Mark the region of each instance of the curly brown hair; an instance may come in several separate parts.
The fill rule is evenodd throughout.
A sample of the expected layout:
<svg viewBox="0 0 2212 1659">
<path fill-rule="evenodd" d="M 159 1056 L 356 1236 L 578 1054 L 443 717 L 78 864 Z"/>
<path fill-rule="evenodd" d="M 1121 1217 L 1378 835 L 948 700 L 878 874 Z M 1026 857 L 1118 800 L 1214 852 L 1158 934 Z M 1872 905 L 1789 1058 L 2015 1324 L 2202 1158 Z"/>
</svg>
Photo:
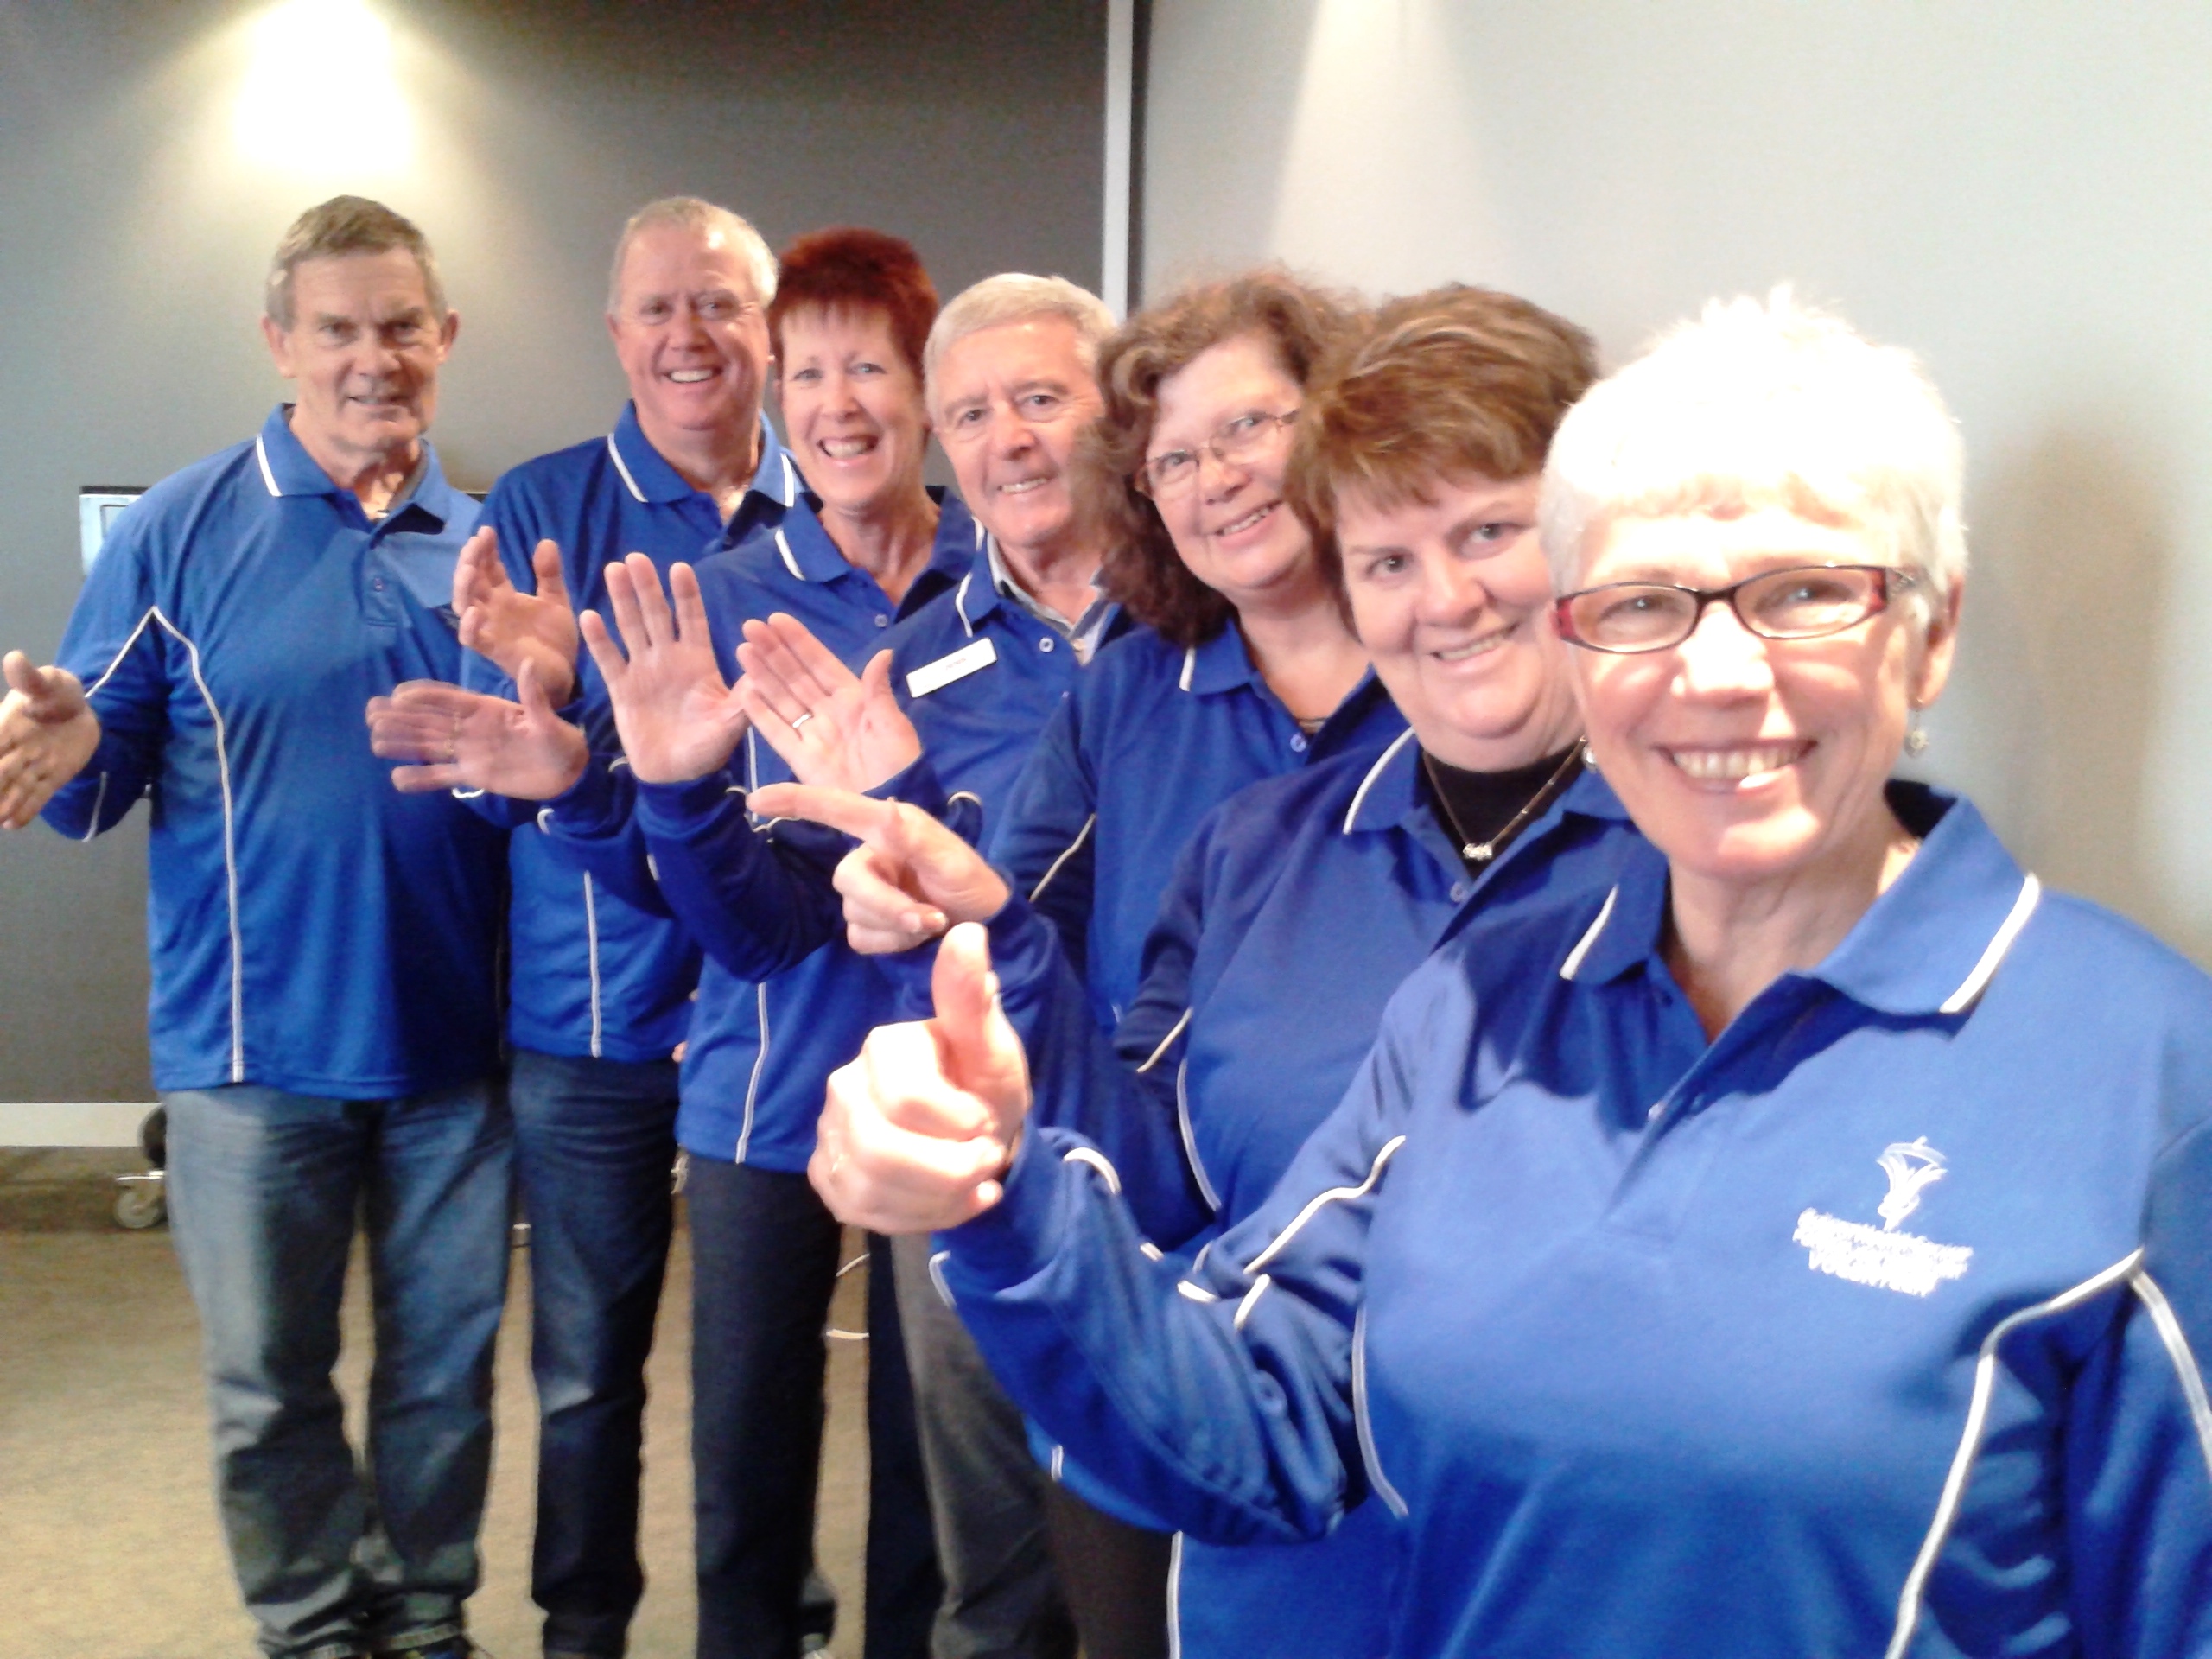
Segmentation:
<svg viewBox="0 0 2212 1659">
<path fill-rule="evenodd" d="M 1193 575 L 1181 559 L 1154 503 L 1135 486 L 1157 417 L 1159 385 L 1215 345 L 1249 334 L 1268 342 L 1288 377 L 1304 385 L 1329 351 L 1354 327 L 1358 312 L 1351 298 L 1303 282 L 1281 268 L 1270 267 L 1188 289 L 1131 318 L 1101 346 L 1096 372 L 1103 409 L 1079 440 L 1072 468 L 1077 496 L 1107 534 L 1103 582 L 1109 594 L 1174 645 L 1192 646 L 1216 636 L 1234 613 L 1230 601 Z"/>
<path fill-rule="evenodd" d="M 1344 607 L 1348 606 L 1335 524 L 1336 502 L 1348 492 L 1384 509 L 1427 499 L 1438 480 L 1476 477 L 1510 481 L 1539 472 L 1560 419 L 1599 376 L 1595 343 L 1586 331 L 1523 299 L 1487 289 L 1452 284 L 1386 303 L 1361 334 L 1335 349 L 1311 380 L 1286 477 L 1286 498 L 1313 537 L 1317 563 Z"/>
</svg>

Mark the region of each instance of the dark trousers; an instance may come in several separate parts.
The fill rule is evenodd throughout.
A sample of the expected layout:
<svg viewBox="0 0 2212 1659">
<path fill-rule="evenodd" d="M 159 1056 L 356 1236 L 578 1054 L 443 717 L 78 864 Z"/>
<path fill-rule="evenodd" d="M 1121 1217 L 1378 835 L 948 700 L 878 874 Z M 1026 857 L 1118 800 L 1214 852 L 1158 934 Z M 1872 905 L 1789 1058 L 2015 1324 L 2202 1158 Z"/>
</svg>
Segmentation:
<svg viewBox="0 0 2212 1659">
<path fill-rule="evenodd" d="M 801 1613 L 802 1588 L 810 1567 L 823 1412 L 824 1324 L 837 1270 L 841 1231 L 802 1175 L 691 1158 L 685 1195 L 693 1244 L 693 1437 L 699 1659 L 794 1659 L 809 1621 Z M 876 1449 L 872 1456 L 868 1596 L 868 1659 L 917 1659 L 938 1589 L 930 1559 L 930 1516 L 913 1452 L 883 1450 L 912 1444 L 911 1398 L 902 1400 L 905 1367 L 871 1354 L 869 1416 Z"/>
<path fill-rule="evenodd" d="M 1073 1614 L 1084 1659 L 1168 1659 L 1167 1588 L 1173 1545 L 1173 1535 L 1137 1528 L 1087 1503 L 1056 1483 L 1045 1488 L 1046 1516 L 1053 1562 Z"/>
<path fill-rule="evenodd" d="M 531 1594 L 543 1612 L 546 1649 L 619 1659 L 645 1582 L 637 1545 L 645 1368 L 651 1350 L 671 1230 L 677 1066 L 671 1062 L 630 1063 L 520 1052 L 513 1062 L 509 1095 L 516 1130 L 516 1166 L 524 1214 L 531 1224 L 531 1364 L 541 1414 Z"/>
</svg>

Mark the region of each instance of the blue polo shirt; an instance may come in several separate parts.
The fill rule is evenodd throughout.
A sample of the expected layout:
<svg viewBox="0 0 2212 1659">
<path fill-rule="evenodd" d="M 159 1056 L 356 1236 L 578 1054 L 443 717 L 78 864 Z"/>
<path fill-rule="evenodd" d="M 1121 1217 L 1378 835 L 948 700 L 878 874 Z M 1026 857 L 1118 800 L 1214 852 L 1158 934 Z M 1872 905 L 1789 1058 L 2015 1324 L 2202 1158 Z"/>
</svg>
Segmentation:
<svg viewBox="0 0 2212 1659">
<path fill-rule="evenodd" d="M 1350 754 L 1245 789 L 1207 817 L 1180 859 L 1146 950 L 1146 977 L 1103 1065 L 1096 1035 L 1081 1031 L 1073 984 L 1043 923 L 1013 904 L 990 926 L 1003 1002 L 1033 1058 L 1033 1122 L 1074 1130 L 1106 1155 L 1144 1237 L 1179 1257 L 1259 1210 L 1306 1139 L 1335 1109 L 1373 1044 L 1388 1000 L 1452 926 L 1607 890 L 1636 835 L 1611 791 L 1594 773 L 1581 776 L 1474 879 L 1440 829 L 1422 784 L 1417 745 L 1406 732 L 1382 755 Z M 1324 1544 L 1222 1546 L 1186 1537 L 1176 1547 L 1174 1621 L 1183 1659 L 1358 1659 L 1384 1651 L 1402 1539 L 1380 1505 L 1354 1510 Z M 1123 1507 L 1063 1457 L 1062 1475 L 1096 1501 Z"/>
<path fill-rule="evenodd" d="M 893 686 L 921 737 L 931 771 L 945 789 L 976 798 L 986 843 L 1005 812 L 1018 774 L 1039 743 L 1039 736 L 1084 671 L 1079 655 L 1066 635 L 1001 593 L 994 582 L 990 547 L 980 526 L 976 526 L 968 569 L 952 590 L 900 622 L 887 640 L 894 653 Z M 1103 626 L 1100 654 L 1127 630 L 1128 619 L 1116 608 Z"/>
<path fill-rule="evenodd" d="M 564 854 L 537 823 L 537 804 L 477 795 L 480 810 L 518 828 L 510 841 L 509 1035 L 517 1046 L 550 1054 L 635 1062 L 667 1059 L 687 1032 L 698 969 L 697 947 L 670 918 L 632 906 Z M 497 530 L 502 562 L 518 588 L 536 591 L 532 552 L 542 538 L 559 545 L 569 594 L 578 609 L 595 609 L 613 626 L 603 568 L 632 551 L 646 554 L 664 581 L 672 563 L 694 562 L 724 534 L 724 521 L 715 499 L 690 484 L 647 441 L 630 404 L 609 435 L 526 461 L 501 476 L 484 504 L 483 521 Z M 761 461 L 751 486 L 779 519 L 797 496 L 791 466 L 764 420 Z M 580 721 L 604 743 L 611 740 L 612 715 L 596 669 L 579 674 Z M 489 660 L 472 652 L 463 658 L 462 683 L 505 698 L 514 696 L 512 681 Z"/>
<path fill-rule="evenodd" d="M 448 485 L 429 452 L 411 494 L 374 522 L 298 444 L 281 404 L 252 441 L 228 448 L 160 482 L 121 518 L 85 585 L 56 657 L 85 683 L 103 731 L 98 751 L 42 815 L 62 833 L 90 838 L 149 793 L 150 1038 L 155 1085 L 167 1090 L 251 1083 L 327 1098 L 385 1098 L 446 1086 L 491 1071 L 499 1059 L 495 974 L 505 836 L 445 796 L 400 796 L 368 747 L 361 721 L 365 702 L 409 678 L 455 679 L 461 658 L 449 604 L 454 556 L 477 518 L 474 503 Z"/>
<path fill-rule="evenodd" d="M 1218 1540 L 1316 1536 L 1363 1494 L 1407 1516 L 1410 1543 L 1392 1651 L 1404 1656 L 1730 1655 L 2201 1655 L 2212 1649 L 2212 1424 L 2200 1357 L 2212 1346 L 2212 981 L 2128 924 L 2024 876 L 1967 803 L 1892 785 L 1891 808 L 1924 841 L 1910 865 L 1821 964 L 1780 976 L 1710 1043 L 1666 965 L 1668 868 L 1655 850 L 1635 849 L 1613 887 L 1465 931 L 1407 982 L 1352 1089 L 1260 1211 L 1185 1277 L 1145 1262 L 1127 1215 L 1064 1130 L 1027 1136 L 1001 1206 L 952 1235 L 944 1275 L 982 1347 L 1016 1395 L 1117 1482 Z"/>
<path fill-rule="evenodd" d="M 743 808 L 747 791 L 792 776 L 773 749 L 750 731 L 728 770 L 680 785 L 641 785 L 595 765 L 581 785 L 541 817 L 553 836 L 619 889 L 638 882 L 637 861 L 650 859 L 652 893 L 706 950 L 682 1075 L 677 1139 L 693 1154 L 788 1172 L 802 1171 L 810 1153 L 827 1074 L 856 1053 L 882 998 L 876 975 L 842 944 L 840 914 L 828 877 L 844 844 L 805 825 L 755 825 Z M 967 569 L 976 538 L 972 521 L 957 496 L 944 495 L 931 560 L 895 607 L 869 574 L 849 563 L 804 501 L 769 525 L 765 519 L 697 568 L 702 593 L 724 676 L 734 680 L 742 623 L 780 612 L 795 616 L 830 648 L 858 667 L 885 645 L 898 617 L 924 610 Z"/>
<path fill-rule="evenodd" d="M 1016 890 L 1053 924 L 1087 982 L 1100 1027 L 1111 1032 L 1136 993 L 1144 945 L 1181 848 L 1206 812 L 1247 785 L 1349 753 L 1371 757 L 1404 730 L 1404 720 L 1370 671 L 1310 737 L 1270 690 L 1233 622 L 1198 646 L 1177 647 L 1143 626 L 1103 649 L 1050 721 L 1014 788 L 989 850 Z"/>
</svg>

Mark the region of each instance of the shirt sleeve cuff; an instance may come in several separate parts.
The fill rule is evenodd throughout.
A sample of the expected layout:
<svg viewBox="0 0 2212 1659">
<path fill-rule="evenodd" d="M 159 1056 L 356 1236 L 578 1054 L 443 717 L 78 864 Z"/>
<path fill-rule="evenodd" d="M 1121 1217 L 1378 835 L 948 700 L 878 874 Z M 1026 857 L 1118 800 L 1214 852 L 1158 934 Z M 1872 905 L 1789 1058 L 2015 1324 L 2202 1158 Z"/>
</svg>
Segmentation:
<svg viewBox="0 0 2212 1659">
<path fill-rule="evenodd" d="M 1069 1176 L 1052 1132 L 1026 1125 L 1011 1166 L 1002 1179 L 1002 1195 L 997 1204 L 963 1225 L 938 1235 L 938 1246 L 950 1251 L 963 1278 L 996 1288 L 1011 1287 L 1032 1278 L 1052 1259 L 1054 1243 L 1064 1227 L 1065 1184 Z"/>
</svg>

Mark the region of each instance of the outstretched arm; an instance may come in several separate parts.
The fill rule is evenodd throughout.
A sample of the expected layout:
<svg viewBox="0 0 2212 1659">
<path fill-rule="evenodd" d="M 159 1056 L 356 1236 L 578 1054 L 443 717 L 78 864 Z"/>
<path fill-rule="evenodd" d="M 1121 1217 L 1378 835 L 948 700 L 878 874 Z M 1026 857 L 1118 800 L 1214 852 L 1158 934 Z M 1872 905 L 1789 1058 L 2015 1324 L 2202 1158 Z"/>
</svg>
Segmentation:
<svg viewBox="0 0 2212 1659">
<path fill-rule="evenodd" d="M 564 704 L 574 693 L 580 633 L 565 581 L 560 548 L 550 539 L 538 541 L 531 559 L 537 586 L 534 594 L 518 588 L 500 555 L 495 529 L 487 523 L 472 533 L 456 559 L 452 599 L 461 645 L 485 657 L 518 685 L 524 664 L 532 664 L 550 702 Z"/>
<path fill-rule="evenodd" d="M 481 791 L 523 800 L 550 800 L 569 791 L 583 774 L 589 758 L 585 734 L 556 715 L 538 681 L 535 663 L 524 661 L 517 677 L 520 702 L 512 702 L 435 681 L 404 682 L 388 696 L 372 697 L 366 709 L 372 752 L 381 758 L 402 761 L 392 772 L 393 784 L 404 793 L 444 790 Z"/>
<path fill-rule="evenodd" d="M 26 827 L 51 798 L 86 765 L 99 745 L 100 726 L 75 675 L 59 667 L 37 668 L 22 652 L 10 652 L 0 661 L 0 675 L 8 689 L 0 700 L 0 826 L 12 830 Z"/>
<path fill-rule="evenodd" d="M 1317 1136 L 1260 1213 L 1215 1246 L 1203 1271 L 1185 1278 L 1151 1256 L 1121 1201 L 1118 1174 L 1095 1149 L 1063 1130 L 1024 1122 L 1028 1095 L 1019 1045 L 998 1009 L 986 953 L 964 928 L 939 951 L 932 1019 L 872 1033 L 860 1058 L 832 1076 L 810 1175 L 835 1214 L 886 1231 L 910 1230 L 930 1218 L 946 1224 L 944 1282 L 1001 1382 L 1077 1459 L 1162 1518 L 1219 1542 L 1321 1536 L 1362 1483 L 1351 1401 L 1351 1344 L 1371 1202 L 1400 1139 L 1390 1133 L 1387 1066 L 1373 1061 L 1345 1104 Z"/>
</svg>

